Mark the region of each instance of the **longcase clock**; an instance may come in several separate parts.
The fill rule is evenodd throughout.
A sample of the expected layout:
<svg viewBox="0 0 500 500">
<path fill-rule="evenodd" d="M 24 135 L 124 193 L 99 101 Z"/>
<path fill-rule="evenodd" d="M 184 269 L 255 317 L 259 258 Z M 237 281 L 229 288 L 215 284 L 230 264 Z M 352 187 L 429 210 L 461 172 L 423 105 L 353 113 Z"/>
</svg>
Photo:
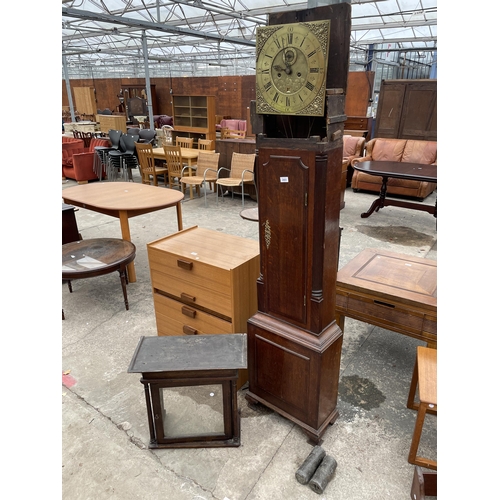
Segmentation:
<svg viewBox="0 0 500 500">
<path fill-rule="evenodd" d="M 341 176 L 343 150 L 342 135 L 349 52 L 350 4 L 343 3 L 308 10 L 270 15 L 269 26 L 260 29 L 257 35 L 256 96 L 254 119 L 257 132 L 257 178 L 259 214 L 260 275 L 257 282 L 258 296 L 258 311 L 247 324 L 249 385 L 247 400 L 251 403 L 265 405 L 301 426 L 312 442 L 318 443 L 327 428 L 338 417 L 337 402 L 342 333 L 335 321 L 335 284 L 338 265 Z"/>
</svg>

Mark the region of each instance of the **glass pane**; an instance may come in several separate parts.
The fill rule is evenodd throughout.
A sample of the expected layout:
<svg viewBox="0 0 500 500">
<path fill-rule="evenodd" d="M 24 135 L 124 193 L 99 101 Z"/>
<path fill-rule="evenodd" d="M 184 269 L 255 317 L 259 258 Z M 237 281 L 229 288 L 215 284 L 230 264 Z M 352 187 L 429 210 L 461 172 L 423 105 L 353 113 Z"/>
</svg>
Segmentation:
<svg viewBox="0 0 500 500">
<path fill-rule="evenodd" d="M 164 429 L 164 437 L 169 438 L 198 435 L 224 434 L 223 411 L 223 393 L 221 384 L 212 385 L 192 386 L 160 389 L 160 400 L 162 405 Z"/>
</svg>

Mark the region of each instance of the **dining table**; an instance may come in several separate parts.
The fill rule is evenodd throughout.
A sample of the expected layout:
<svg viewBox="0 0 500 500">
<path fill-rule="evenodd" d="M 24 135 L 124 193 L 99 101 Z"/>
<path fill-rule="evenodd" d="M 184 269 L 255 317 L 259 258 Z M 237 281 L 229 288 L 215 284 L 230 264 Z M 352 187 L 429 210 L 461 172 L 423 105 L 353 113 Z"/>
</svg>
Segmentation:
<svg viewBox="0 0 500 500">
<path fill-rule="evenodd" d="M 192 168 L 197 162 L 199 151 L 198 149 L 190 148 L 181 148 L 181 154 L 182 162 L 187 164 L 189 171 L 189 175 L 192 176 Z M 155 159 L 166 161 L 165 153 L 163 147 L 159 147 L 157 148 L 153 148 L 153 154 Z M 190 199 L 193 199 L 193 188 L 190 184 L 189 188 L 190 190 Z"/>
<path fill-rule="evenodd" d="M 183 229 L 182 220 L 181 202 L 184 197 L 182 192 L 172 189 L 130 182 L 98 182 L 79 185 L 63 189 L 62 194 L 63 201 L 68 204 L 111 216 L 119 219 L 123 240 L 131 241 L 129 222 L 130 218 L 175 206 L 177 213 L 177 223 L 179 231 Z M 136 282 L 136 275 L 133 261 L 127 265 L 128 278 L 129 282 Z"/>
</svg>

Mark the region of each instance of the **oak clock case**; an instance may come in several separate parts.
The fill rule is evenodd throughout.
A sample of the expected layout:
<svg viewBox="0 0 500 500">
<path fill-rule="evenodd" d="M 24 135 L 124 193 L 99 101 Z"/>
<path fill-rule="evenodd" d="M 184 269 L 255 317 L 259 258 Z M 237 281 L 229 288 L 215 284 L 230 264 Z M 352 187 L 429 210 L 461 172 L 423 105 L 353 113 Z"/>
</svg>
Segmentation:
<svg viewBox="0 0 500 500">
<path fill-rule="evenodd" d="M 256 112 L 260 114 L 274 114 L 316 116 L 324 116 L 324 110 L 326 78 L 330 32 L 330 20 L 323 20 L 257 28 L 256 67 Z"/>
<path fill-rule="evenodd" d="M 259 206 L 260 273 L 257 283 L 258 310 L 247 322 L 249 387 L 245 398 L 252 405 L 263 404 L 301 427 L 312 443 L 318 444 L 327 429 L 338 417 L 337 400 L 343 332 L 335 321 L 335 285 L 338 266 L 341 177 L 343 149 L 342 132 L 343 127 L 351 25 L 351 6 L 344 2 L 315 8 L 269 15 L 269 26 L 258 33 L 257 41 L 255 123 L 257 155 L 256 175 Z M 316 47 L 312 41 L 315 36 L 323 48 L 318 26 L 322 29 L 328 42 L 321 65 L 308 56 Z M 314 84 L 314 97 L 307 103 L 309 80 Z M 306 83 L 298 83 L 298 74 L 306 73 Z M 316 116 L 309 113 L 320 98 Z M 301 39 L 310 46 L 309 51 L 301 48 Z"/>
</svg>

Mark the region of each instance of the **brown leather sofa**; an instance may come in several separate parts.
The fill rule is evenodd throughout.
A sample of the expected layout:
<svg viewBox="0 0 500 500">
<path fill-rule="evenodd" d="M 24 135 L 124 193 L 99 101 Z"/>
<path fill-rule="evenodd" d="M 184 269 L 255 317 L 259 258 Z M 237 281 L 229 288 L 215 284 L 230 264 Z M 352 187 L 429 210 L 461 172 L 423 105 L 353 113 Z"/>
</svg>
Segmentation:
<svg viewBox="0 0 500 500">
<path fill-rule="evenodd" d="M 365 156 L 361 158 L 357 158 L 352 161 L 353 165 L 365 161 L 392 161 L 429 164 L 437 164 L 437 142 L 405 139 L 375 138 L 366 143 Z M 437 183 L 389 178 L 387 185 L 387 193 L 391 194 L 417 198 L 422 200 L 436 189 Z M 354 170 L 350 187 L 355 191 L 359 190 L 380 192 L 382 178 Z"/>
<path fill-rule="evenodd" d="M 81 148 L 76 147 L 71 150 L 71 157 L 67 156 L 65 162 L 64 151 L 64 142 L 63 145 L 63 160 L 62 173 L 63 179 L 68 178 L 74 179 L 80 184 L 86 183 L 90 180 L 95 180 L 99 178 L 93 169 L 94 161 L 94 148 L 97 146 L 110 146 L 109 140 L 104 138 L 92 138 L 90 143 L 89 148 L 83 148 L 83 140 L 79 139 L 77 140 L 81 142 Z"/>
</svg>

